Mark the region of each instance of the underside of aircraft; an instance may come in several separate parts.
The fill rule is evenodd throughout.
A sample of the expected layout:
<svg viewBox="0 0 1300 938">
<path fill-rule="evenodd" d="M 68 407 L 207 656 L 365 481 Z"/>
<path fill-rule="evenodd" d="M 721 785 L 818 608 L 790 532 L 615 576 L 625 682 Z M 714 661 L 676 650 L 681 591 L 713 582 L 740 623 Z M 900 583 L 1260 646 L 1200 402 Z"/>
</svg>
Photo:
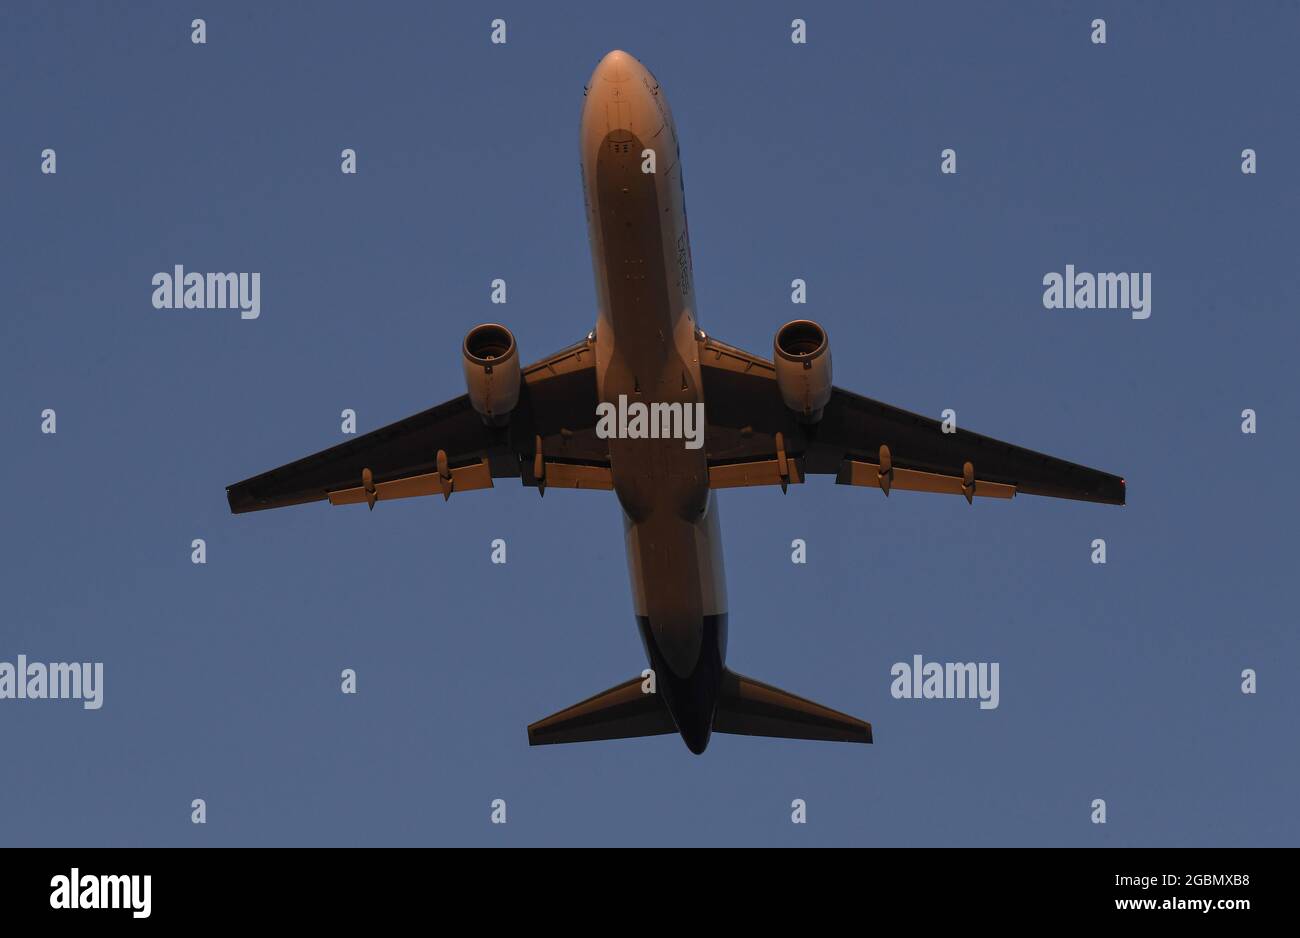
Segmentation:
<svg viewBox="0 0 1300 938">
<path fill-rule="evenodd" d="M 794 320 L 777 330 L 770 360 L 708 336 L 698 325 L 676 128 L 656 79 L 627 53 L 612 52 L 601 61 L 588 87 L 581 135 L 586 204 L 596 272 L 597 326 L 584 340 L 522 368 L 514 335 L 493 322 L 470 329 L 460 350 L 468 393 L 413 416 L 228 487 L 229 508 L 236 514 L 318 501 L 351 506 L 492 488 L 501 479 L 517 479 L 526 487 L 613 490 L 623 509 L 634 607 L 653 678 L 635 677 L 529 726 L 531 745 L 680 733 L 691 752 L 702 752 L 712 733 L 871 743 L 872 725 L 726 668 L 727 614 L 715 491 L 741 486 L 799 486 L 813 476 L 883 492 L 916 491 L 975 499 L 1038 495 L 1111 504 L 1125 503 L 1124 479 L 1000 441 L 843 390 L 832 384 L 830 345 L 825 329 L 811 320 Z M 656 406 L 666 432 L 686 407 L 704 406 L 703 446 L 693 450 L 676 434 L 611 434 L 601 418 L 629 401 Z"/>
</svg>

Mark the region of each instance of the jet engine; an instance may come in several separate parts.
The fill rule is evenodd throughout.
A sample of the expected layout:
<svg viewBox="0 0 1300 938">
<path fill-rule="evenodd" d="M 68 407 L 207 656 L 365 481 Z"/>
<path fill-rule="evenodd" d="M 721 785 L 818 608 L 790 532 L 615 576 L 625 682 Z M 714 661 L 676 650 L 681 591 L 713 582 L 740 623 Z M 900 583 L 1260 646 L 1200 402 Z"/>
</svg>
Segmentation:
<svg viewBox="0 0 1300 938">
<path fill-rule="evenodd" d="M 785 405 L 797 413 L 803 423 L 815 423 L 821 419 L 823 409 L 830 399 L 832 388 L 831 356 L 826 331 L 812 320 L 795 320 L 781 327 L 776 334 L 774 342 L 774 360 L 776 380 Z"/>
<path fill-rule="evenodd" d="M 463 345 L 463 365 L 469 399 L 474 409 L 487 424 L 497 426 L 506 424 L 512 411 L 518 403 L 521 375 L 517 346 L 513 334 L 503 325 L 489 323 L 476 326 L 467 333 Z"/>
</svg>

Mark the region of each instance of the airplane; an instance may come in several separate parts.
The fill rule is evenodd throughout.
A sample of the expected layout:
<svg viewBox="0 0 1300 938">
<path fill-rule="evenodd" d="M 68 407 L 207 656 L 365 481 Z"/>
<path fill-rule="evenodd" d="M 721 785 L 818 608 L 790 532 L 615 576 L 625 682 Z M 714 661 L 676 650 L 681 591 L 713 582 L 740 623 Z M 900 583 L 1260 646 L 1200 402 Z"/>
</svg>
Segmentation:
<svg viewBox="0 0 1300 938">
<path fill-rule="evenodd" d="M 493 488 L 497 479 L 519 479 L 524 487 L 612 490 L 621 506 L 635 618 L 651 669 L 528 726 L 530 746 L 678 733 L 691 753 L 703 753 L 713 733 L 871 743 L 871 724 L 733 671 L 726 666 L 728 623 L 717 490 L 743 486 L 780 486 L 783 492 L 813 476 L 833 477 L 837 484 L 880 489 L 1002 499 L 1028 494 L 1123 505 L 1124 479 L 959 429 L 946 433 L 940 422 L 834 387 L 828 333 L 811 319 L 794 320 L 776 330 L 771 359 L 751 354 L 706 334 L 699 326 L 678 137 L 666 96 L 652 73 L 627 52 L 614 50 L 598 63 L 585 90 L 580 135 L 583 186 L 597 300 L 596 327 L 581 341 L 523 368 L 514 335 L 501 323 L 470 328 L 460 349 L 467 394 L 357 438 L 227 487 L 231 512 L 240 513 L 317 501 L 354 505 Z M 649 405 L 658 434 L 610 433 L 597 415 L 620 400 Z M 673 435 L 674 415 L 701 403 L 705 409 L 704 446 L 691 449 Z"/>
</svg>

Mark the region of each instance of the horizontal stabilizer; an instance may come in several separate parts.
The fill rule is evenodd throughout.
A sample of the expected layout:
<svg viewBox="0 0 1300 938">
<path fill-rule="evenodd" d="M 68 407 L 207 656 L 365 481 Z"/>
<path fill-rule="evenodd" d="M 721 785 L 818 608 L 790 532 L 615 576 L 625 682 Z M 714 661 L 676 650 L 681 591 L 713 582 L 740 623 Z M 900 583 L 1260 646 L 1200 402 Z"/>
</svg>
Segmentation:
<svg viewBox="0 0 1300 938">
<path fill-rule="evenodd" d="M 614 739 L 670 734 L 677 731 L 669 710 L 656 693 L 642 693 L 643 678 L 637 677 L 616 686 L 528 726 L 529 745 L 541 745 Z"/>
<path fill-rule="evenodd" d="M 724 674 L 713 725 L 714 731 L 727 734 L 866 743 L 872 743 L 872 729 L 869 723 L 729 670 Z"/>
</svg>

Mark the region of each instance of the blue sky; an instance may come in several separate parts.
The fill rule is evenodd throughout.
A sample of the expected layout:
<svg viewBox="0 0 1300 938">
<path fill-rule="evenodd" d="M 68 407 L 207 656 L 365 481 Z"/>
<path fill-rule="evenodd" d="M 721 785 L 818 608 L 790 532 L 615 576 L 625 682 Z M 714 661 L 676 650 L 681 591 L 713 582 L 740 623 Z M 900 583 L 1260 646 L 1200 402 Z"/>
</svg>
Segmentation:
<svg viewBox="0 0 1300 938">
<path fill-rule="evenodd" d="M 1297 841 L 1295 558 L 1297 275 L 1297 4 L 531 4 L 206 4 L 7 4 L 0 36 L 0 246 L 8 304 L 0 325 L 0 479 L 6 492 L 0 660 L 104 661 L 104 708 L 91 712 L 70 701 L 1 701 L 0 843 L 92 845 L 744 844 L 761 845 L 1294 845 Z M 696 758 L 675 737 L 528 749 L 526 724 L 641 671 L 644 661 L 632 614 L 618 505 L 611 493 L 498 489 L 358 511 L 317 505 L 231 517 L 225 485 L 340 441 L 339 411 L 355 408 L 363 432 L 463 393 L 457 346 L 473 323 L 503 319 L 531 361 L 583 337 L 596 319 L 576 153 L 583 84 L 610 48 L 640 57 L 667 90 L 680 132 L 701 324 L 720 339 L 765 354 L 780 323 L 806 313 L 830 332 L 838 385 L 932 416 L 953 407 L 962 426 L 1127 477 L 1126 508 L 1028 498 L 990 504 L 818 484 L 721 494 L 734 668 L 873 721 L 873 747 L 719 736 Z M 1041 278 L 1065 267 L 1152 273 L 1152 318 L 1138 323 L 1122 311 L 1044 310 Z M 1000 662 L 1001 705 L 892 699 L 889 667 L 912 659 Z M 172 269 L 261 272 L 262 314 L 153 309 L 151 277 Z M 808 306 L 790 306 L 792 278 L 808 280 Z M 508 44 L 488 43 L 491 18 L 508 20 Z M 208 44 L 190 43 L 191 17 L 207 18 Z M 339 694 L 341 669 L 357 670 L 359 694 Z M 792 17 L 808 20 L 808 44 L 789 43 Z M 510 284 L 505 308 L 488 302 L 494 277 Z M 338 172 L 343 147 L 357 149 L 358 175 Z M 944 147 L 958 151 L 958 175 L 939 174 Z M 1240 693 L 1242 669 L 1258 670 L 1259 694 Z M 509 563 L 489 563 L 492 539 L 507 539 Z M 489 824 L 492 799 L 507 800 L 508 824 Z M 191 799 L 207 800 L 208 824 L 190 824 Z M 790 563 L 791 539 L 807 540 L 809 563 Z M 190 563 L 191 539 L 207 540 L 207 565 Z M 1258 175 L 1239 172 L 1245 147 L 1258 151 Z M 808 802 L 808 824 L 790 824 L 792 799 Z M 1259 433 L 1240 433 L 1242 409 L 1257 410 Z M 1094 17 L 1107 19 L 1107 44 L 1089 42 Z M 39 173 L 44 148 L 57 150 L 57 175 Z M 1089 562 L 1095 537 L 1107 539 L 1108 564 Z M 39 432 L 43 409 L 57 410 L 57 435 Z M 1090 823 L 1092 799 L 1106 799 L 1108 823 Z"/>
</svg>

